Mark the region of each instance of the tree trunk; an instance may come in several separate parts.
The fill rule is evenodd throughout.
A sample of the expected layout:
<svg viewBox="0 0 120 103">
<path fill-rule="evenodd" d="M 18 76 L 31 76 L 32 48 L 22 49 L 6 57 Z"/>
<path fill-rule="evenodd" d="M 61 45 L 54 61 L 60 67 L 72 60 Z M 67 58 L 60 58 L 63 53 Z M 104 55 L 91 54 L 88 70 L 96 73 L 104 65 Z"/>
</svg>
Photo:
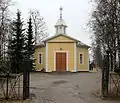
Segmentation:
<svg viewBox="0 0 120 103">
<path fill-rule="evenodd" d="M 104 63 L 104 69 L 102 71 L 102 96 L 106 98 L 107 96 L 108 98 L 108 91 L 109 77 L 109 54 L 108 51 L 106 56 L 105 54 Z"/>
</svg>

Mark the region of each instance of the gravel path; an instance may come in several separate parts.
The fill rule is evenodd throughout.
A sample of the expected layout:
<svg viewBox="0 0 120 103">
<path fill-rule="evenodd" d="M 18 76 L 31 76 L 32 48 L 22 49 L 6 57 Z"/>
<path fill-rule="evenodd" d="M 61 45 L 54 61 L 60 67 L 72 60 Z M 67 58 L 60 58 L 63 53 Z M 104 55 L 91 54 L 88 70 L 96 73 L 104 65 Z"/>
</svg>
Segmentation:
<svg viewBox="0 0 120 103">
<path fill-rule="evenodd" d="M 117 103 L 117 101 L 114 101 L 102 100 L 99 98 L 93 95 L 94 92 L 100 88 L 101 80 L 101 73 L 99 72 L 95 73 L 91 73 L 83 72 L 81 73 L 77 73 L 59 74 L 49 74 L 33 73 L 31 76 L 31 92 L 32 102 L 35 103 L 108 103 L 112 102 L 113 103 Z"/>
</svg>

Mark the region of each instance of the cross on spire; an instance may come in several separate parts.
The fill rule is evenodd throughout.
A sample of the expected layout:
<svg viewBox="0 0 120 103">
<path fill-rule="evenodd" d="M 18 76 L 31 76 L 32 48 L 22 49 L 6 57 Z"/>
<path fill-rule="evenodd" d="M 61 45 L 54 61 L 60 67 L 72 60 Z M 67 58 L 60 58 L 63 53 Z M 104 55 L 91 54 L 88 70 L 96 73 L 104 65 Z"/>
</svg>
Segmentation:
<svg viewBox="0 0 120 103">
<path fill-rule="evenodd" d="M 62 12 L 63 8 L 61 6 L 60 8 L 60 19 L 62 19 Z"/>
</svg>

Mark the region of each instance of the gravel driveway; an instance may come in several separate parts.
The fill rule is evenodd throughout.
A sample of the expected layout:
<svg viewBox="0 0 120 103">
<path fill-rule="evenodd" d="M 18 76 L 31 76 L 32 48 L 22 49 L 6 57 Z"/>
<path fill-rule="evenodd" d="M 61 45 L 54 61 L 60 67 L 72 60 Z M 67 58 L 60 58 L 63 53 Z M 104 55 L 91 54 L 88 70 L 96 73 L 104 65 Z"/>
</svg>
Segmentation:
<svg viewBox="0 0 120 103">
<path fill-rule="evenodd" d="M 30 92 L 30 97 L 32 98 L 32 102 L 31 100 L 25 101 L 19 101 L 17 102 L 15 101 L 7 102 L 8 101 L 4 102 L 4 103 L 120 103 L 120 101 L 106 100 L 104 100 L 100 99 L 99 95 L 96 91 L 100 89 L 101 81 L 101 74 L 100 72 L 92 73 L 85 72 L 81 72 L 79 73 L 64 73 L 60 74 L 54 73 L 31 73 Z M 97 96 L 94 94 L 98 94 Z M 0 102 L 1 103 L 3 103 L 3 102 Z"/>
<path fill-rule="evenodd" d="M 101 74 L 100 72 L 94 73 L 83 72 L 79 73 L 65 73 L 61 74 L 53 73 L 47 74 L 46 72 L 45 74 L 41 73 L 32 73 L 31 76 L 31 91 L 32 103 L 111 103 L 109 102 L 115 103 L 120 102 L 120 101 L 118 101 L 102 100 L 94 95 L 93 95 L 100 87 L 101 78 Z"/>
</svg>

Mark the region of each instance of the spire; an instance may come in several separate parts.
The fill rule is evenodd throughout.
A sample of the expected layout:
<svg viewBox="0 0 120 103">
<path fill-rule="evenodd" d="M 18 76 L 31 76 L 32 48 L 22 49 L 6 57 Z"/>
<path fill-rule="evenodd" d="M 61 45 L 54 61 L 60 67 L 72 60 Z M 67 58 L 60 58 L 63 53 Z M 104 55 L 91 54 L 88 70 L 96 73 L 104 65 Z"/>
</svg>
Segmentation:
<svg viewBox="0 0 120 103">
<path fill-rule="evenodd" d="M 62 19 L 62 12 L 63 8 L 61 6 L 60 8 L 60 19 Z"/>
<path fill-rule="evenodd" d="M 62 12 L 63 8 L 61 6 L 59 10 L 60 10 L 60 17 L 57 21 L 56 25 L 55 26 L 56 30 L 56 34 L 66 34 L 66 30 L 67 26 L 64 21 L 62 17 Z"/>
</svg>

